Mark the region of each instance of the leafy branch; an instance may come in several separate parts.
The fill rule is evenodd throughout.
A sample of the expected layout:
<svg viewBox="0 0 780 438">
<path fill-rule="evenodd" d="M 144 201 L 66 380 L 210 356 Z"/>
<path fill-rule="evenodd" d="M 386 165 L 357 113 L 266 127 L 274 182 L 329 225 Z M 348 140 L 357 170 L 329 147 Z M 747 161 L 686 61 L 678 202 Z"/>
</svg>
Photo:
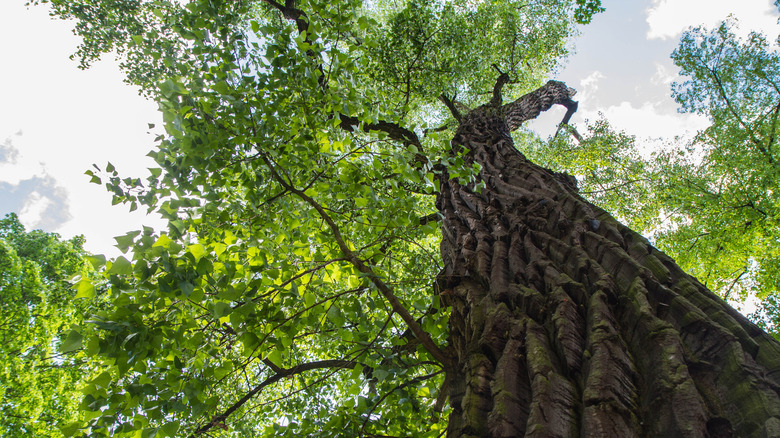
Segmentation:
<svg viewBox="0 0 780 438">
<path fill-rule="evenodd" d="M 316 210 L 319 215 L 326 223 L 333 234 L 334 239 L 344 256 L 348 260 L 375 285 L 389 303 L 394 311 L 400 316 L 428 352 L 447 369 L 451 369 L 454 365 L 452 358 L 436 345 L 429 333 L 423 330 L 419 324 L 395 295 L 390 287 L 362 260 L 351 250 L 344 239 L 338 226 L 325 209 L 314 199 L 294 187 L 277 172 L 276 167 L 268 156 L 264 155 L 264 160 L 274 179 L 288 191 L 297 196 Z"/>
</svg>

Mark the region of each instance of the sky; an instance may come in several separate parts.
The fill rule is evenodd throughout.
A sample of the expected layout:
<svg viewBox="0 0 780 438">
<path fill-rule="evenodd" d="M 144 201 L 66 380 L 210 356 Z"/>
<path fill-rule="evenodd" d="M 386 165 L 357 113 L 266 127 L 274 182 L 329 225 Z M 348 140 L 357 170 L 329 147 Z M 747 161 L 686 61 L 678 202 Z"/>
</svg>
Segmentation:
<svg viewBox="0 0 780 438">
<path fill-rule="evenodd" d="M 575 54 L 569 57 L 564 68 L 553 78 L 563 81 L 578 91 L 574 99 L 579 101 L 579 109 L 571 121 L 581 126 L 584 120 L 598 120 L 601 113 L 614 126 L 642 139 L 666 138 L 671 140 L 676 136 L 691 135 L 709 124 L 705 117 L 677 113 L 678 104 L 671 98 L 671 83 L 680 78 L 670 56 L 678 44 L 683 31 L 701 24 L 712 29 L 731 14 L 739 20 L 739 34 L 746 35 L 752 30 L 762 31 L 774 41 L 780 32 L 778 8 L 769 0 L 606 0 L 602 2 L 607 11 L 595 16 L 592 23 L 583 28 L 580 37 L 575 40 Z M 557 108 L 531 126 L 549 135 L 565 114 L 565 108 Z"/>
<path fill-rule="evenodd" d="M 73 24 L 50 18 L 45 6 L 26 8 L 23 0 L 3 0 L 0 4 L 0 56 L 5 65 L 0 71 L 0 215 L 15 211 L 27 228 L 57 232 L 66 239 L 83 233 L 88 251 L 118 256 L 113 238 L 145 225 L 163 228 L 161 219 L 144 215 L 141 211 L 130 213 L 126 206 L 111 206 L 111 195 L 101 186 L 90 183 L 84 172 L 96 164 L 103 168 L 108 161 L 115 165 L 121 176 L 146 177 L 154 162 L 145 155 L 155 146 L 147 124 L 161 124 L 155 104 L 140 97 L 134 88 L 124 84 L 116 62 L 109 57 L 85 71 L 77 69 L 77 62 L 69 59 L 79 40 L 69 32 Z M 774 39 L 780 31 L 777 8 L 767 0 L 603 0 L 607 12 L 597 15 L 574 43 L 576 52 L 554 76 L 578 90 L 579 109 L 572 121 L 576 124 L 599 118 L 600 112 L 616 127 L 641 138 L 671 138 L 707 127 L 706 118 L 678 113 L 670 94 L 670 83 L 676 79 L 677 70 L 669 58 L 685 28 L 698 25 L 714 27 L 731 13 L 740 20 L 742 31 L 761 30 Z M 563 108 L 545 114 L 531 126 L 546 136 L 563 117 Z"/>
<path fill-rule="evenodd" d="M 149 123 L 161 123 L 155 104 L 140 97 L 137 90 L 123 83 L 123 76 L 114 60 L 101 61 L 88 70 L 78 70 L 77 62 L 69 59 L 80 41 L 71 33 L 72 23 L 50 18 L 46 7 L 25 8 L 23 0 L 2 0 L 0 4 L 0 57 L 4 65 L 0 72 L 0 215 L 15 211 L 28 230 L 38 228 L 59 233 L 66 239 L 82 233 L 86 238 L 86 248 L 91 252 L 118 255 L 113 237 L 147 225 L 163 224 L 160 218 L 147 218 L 140 210 L 131 214 L 125 206 L 111 206 L 111 197 L 104 187 L 90 183 L 84 172 L 96 164 L 102 167 L 111 161 L 123 176 L 146 176 L 148 167 L 157 167 L 146 155 L 154 146 L 153 135 L 147 133 Z"/>
</svg>

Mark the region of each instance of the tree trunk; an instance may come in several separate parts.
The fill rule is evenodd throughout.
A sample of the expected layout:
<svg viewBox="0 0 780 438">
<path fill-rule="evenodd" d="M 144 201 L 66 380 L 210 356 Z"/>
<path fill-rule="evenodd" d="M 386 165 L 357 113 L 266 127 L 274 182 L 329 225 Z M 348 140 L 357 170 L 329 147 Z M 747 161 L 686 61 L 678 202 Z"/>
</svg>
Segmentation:
<svg viewBox="0 0 780 438">
<path fill-rule="evenodd" d="M 673 260 L 650 245 L 648 241 L 578 195 L 574 179 L 534 165 L 515 149 L 509 131 L 557 102 L 571 108 L 569 96 L 552 94 L 564 84 L 551 83 L 507 106 L 484 106 L 463 117 L 452 148 L 466 147 L 467 159 L 479 163 L 485 188 L 479 193 L 443 175 L 437 206 L 444 217 L 442 251 L 445 267 L 438 281 L 442 300 L 451 306 L 450 347 L 458 363 L 448 376 L 451 413 L 448 429 L 449 437 L 780 437 L 780 345 L 677 266 Z"/>
</svg>

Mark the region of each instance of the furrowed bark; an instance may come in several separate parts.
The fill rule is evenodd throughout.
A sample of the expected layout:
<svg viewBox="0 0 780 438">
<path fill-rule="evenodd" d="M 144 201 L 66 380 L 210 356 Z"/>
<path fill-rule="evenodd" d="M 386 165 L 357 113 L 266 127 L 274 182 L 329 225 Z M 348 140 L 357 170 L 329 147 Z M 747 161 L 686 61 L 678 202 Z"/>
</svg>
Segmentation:
<svg viewBox="0 0 780 438">
<path fill-rule="evenodd" d="M 453 150 L 467 148 L 467 159 L 479 163 L 485 188 L 479 194 L 442 174 L 437 206 L 443 217 L 441 251 L 445 267 L 437 282 L 443 288 L 442 299 L 451 306 L 449 347 L 457 354 L 455 370 L 449 373 L 451 414 L 448 429 L 449 437 L 780 437 L 780 345 L 677 266 L 673 260 L 650 245 L 648 241 L 578 195 L 575 179 L 536 166 L 515 149 L 509 132 L 555 104 L 577 109 L 570 88 L 554 81 L 495 112 L 488 105 L 465 115 L 453 141 Z"/>
</svg>

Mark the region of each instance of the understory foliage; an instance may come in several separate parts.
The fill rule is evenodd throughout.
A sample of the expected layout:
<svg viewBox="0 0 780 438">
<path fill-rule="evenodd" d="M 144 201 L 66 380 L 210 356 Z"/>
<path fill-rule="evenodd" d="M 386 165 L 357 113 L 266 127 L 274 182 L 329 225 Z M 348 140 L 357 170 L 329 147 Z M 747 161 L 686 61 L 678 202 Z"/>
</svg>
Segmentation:
<svg viewBox="0 0 780 438">
<path fill-rule="evenodd" d="M 159 165 L 147 179 L 121 177 L 112 166 L 89 174 L 115 194 L 115 202 L 159 212 L 170 222 L 163 234 L 145 228 L 116 238 L 124 256 L 104 263 L 110 303 L 68 334 L 100 370 L 84 385 L 81 405 L 89 421 L 68 428 L 68 434 L 156 437 L 207 434 L 211 436 L 441 436 L 446 428 L 444 401 L 437 396 L 444 377 L 441 353 L 447 339 L 447 319 L 432 284 L 440 268 L 438 216 L 434 204 L 438 173 L 446 165 L 450 176 L 469 182 L 478 170 L 450 152 L 449 140 L 456 124 L 445 105 L 462 108 L 488 101 L 499 72 L 510 81 L 505 93 L 517 95 L 537 87 L 564 54 L 576 22 L 586 23 L 600 9 L 600 1 L 481 2 L 468 0 L 439 2 L 286 1 L 196 0 L 192 1 L 52 0 L 55 15 L 77 19 L 76 32 L 85 39 L 77 54 L 85 67 L 109 49 L 119 52 L 129 81 L 158 102 L 166 130 L 152 156 Z M 80 296 L 90 298 L 96 275 L 79 282 Z"/>
<path fill-rule="evenodd" d="M 91 269 L 86 260 L 82 236 L 64 241 L 56 234 L 38 230 L 26 231 L 15 214 L 10 214 L 0 220 L 0 346 L 0 437 L 64 437 L 57 426 L 75 422 L 80 418 L 79 410 L 80 394 L 75 388 L 89 370 L 82 364 L 83 354 L 62 355 L 59 351 L 72 351 L 73 338 L 61 336 L 75 322 L 81 321 L 84 309 L 92 304 L 73 299 L 75 294 L 68 279 Z"/>
</svg>

